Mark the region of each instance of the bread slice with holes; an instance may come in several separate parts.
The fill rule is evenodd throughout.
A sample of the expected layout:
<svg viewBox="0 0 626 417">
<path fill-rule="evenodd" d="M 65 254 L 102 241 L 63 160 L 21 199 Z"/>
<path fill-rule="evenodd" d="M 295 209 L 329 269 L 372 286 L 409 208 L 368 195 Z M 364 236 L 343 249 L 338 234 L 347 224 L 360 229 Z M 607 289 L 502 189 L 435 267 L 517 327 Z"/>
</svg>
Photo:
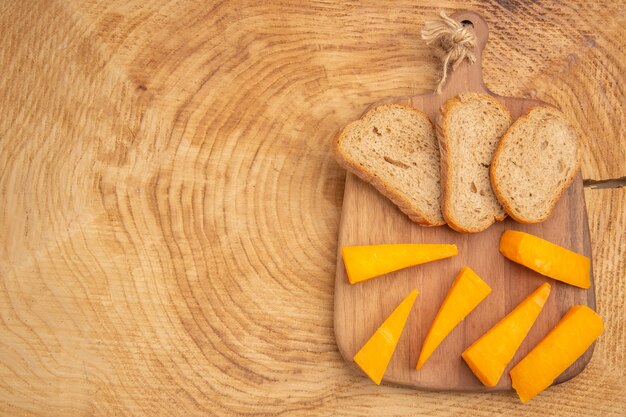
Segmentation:
<svg viewBox="0 0 626 417">
<path fill-rule="evenodd" d="M 334 150 L 337 160 L 342 166 L 373 186 L 396 205 L 413 221 L 425 226 L 436 226 L 444 224 L 440 208 L 440 194 L 439 151 L 433 125 L 426 114 L 410 106 L 390 104 L 379 106 L 369 111 L 360 119 L 348 125 L 340 132 L 334 144 Z"/>
<path fill-rule="evenodd" d="M 546 106 L 540 106 L 531 109 L 517 120 L 507 131 L 498 145 L 490 170 L 491 182 L 496 196 L 507 212 L 512 218 L 521 223 L 538 223 L 548 218 L 560 197 L 573 181 L 580 167 L 580 158 L 578 142 L 575 132 L 563 114 L 557 109 Z"/>
<path fill-rule="evenodd" d="M 492 189 L 489 174 L 489 168 L 499 140 L 511 123 L 511 116 L 505 106 L 490 96 L 477 93 L 463 93 L 458 96 L 450 99 L 443 104 L 437 126 L 437 134 L 441 156 L 442 212 L 445 220 L 451 228 L 460 232 L 475 233 L 486 229 L 495 222 L 503 219 L 507 215 L 498 201 Z"/>
</svg>

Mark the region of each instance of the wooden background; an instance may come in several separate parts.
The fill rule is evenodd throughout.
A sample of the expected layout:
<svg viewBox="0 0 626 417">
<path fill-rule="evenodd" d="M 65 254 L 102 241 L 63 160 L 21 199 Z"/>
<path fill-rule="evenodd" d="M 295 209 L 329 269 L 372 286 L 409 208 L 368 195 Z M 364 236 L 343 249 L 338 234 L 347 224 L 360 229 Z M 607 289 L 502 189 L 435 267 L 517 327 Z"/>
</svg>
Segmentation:
<svg viewBox="0 0 626 417">
<path fill-rule="evenodd" d="M 0 3 L 0 414 L 5 416 L 204 415 L 380 415 L 586 415 L 623 416 L 626 406 L 626 249 L 625 32 L 625 2 L 419 2 L 412 0 L 388 2 L 255 2 L 6 0 Z M 448 11 L 467 7 L 479 11 L 490 24 L 490 40 L 483 57 L 485 83 L 498 95 L 534 97 L 560 105 L 585 135 L 583 173 L 592 240 L 598 309 L 607 327 L 585 372 L 522 406 L 513 393 L 453 394 L 376 386 L 347 367 L 336 349 L 332 323 L 337 231 L 345 173 L 333 160 L 328 143 L 337 130 L 385 95 L 415 95 L 434 89 L 437 63 L 419 37 L 419 29 L 443 5 Z"/>
</svg>

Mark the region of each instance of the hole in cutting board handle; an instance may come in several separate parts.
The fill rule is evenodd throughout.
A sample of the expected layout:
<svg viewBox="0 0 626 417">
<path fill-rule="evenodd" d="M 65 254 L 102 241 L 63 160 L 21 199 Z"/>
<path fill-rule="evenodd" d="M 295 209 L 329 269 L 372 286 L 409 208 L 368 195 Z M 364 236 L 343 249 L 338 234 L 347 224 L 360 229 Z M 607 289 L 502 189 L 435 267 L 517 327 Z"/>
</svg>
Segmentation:
<svg viewBox="0 0 626 417">
<path fill-rule="evenodd" d="M 461 23 L 463 26 L 469 26 L 474 27 L 473 21 L 472 23 L 470 20 L 465 20 L 461 21 Z"/>
</svg>

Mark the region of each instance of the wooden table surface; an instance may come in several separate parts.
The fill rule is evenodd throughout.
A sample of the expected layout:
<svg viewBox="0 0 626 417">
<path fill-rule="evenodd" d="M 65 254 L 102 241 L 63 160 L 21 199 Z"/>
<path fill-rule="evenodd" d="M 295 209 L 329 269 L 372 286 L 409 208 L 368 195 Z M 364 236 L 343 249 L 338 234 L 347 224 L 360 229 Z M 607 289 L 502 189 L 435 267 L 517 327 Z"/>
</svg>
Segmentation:
<svg viewBox="0 0 626 417">
<path fill-rule="evenodd" d="M 23 0 L 0 3 L 0 414 L 4 416 L 205 415 L 229 416 L 328 415 L 585 415 L 624 416 L 626 407 L 626 187 L 625 94 L 625 2 L 452 2 L 407 0 L 390 2 L 260 2 Z M 513 393 L 457 394 L 376 386 L 343 363 L 335 344 L 332 320 L 337 231 L 345 174 L 334 161 L 328 145 L 337 130 L 385 95 L 416 95 L 435 88 L 437 62 L 418 36 L 421 26 L 443 6 L 449 12 L 466 7 L 480 12 L 490 24 L 490 40 L 483 57 L 485 82 L 496 94 L 538 98 L 561 106 L 584 139 L 583 178 L 592 239 L 598 310 L 607 324 L 588 368 L 574 380 L 553 388 L 523 406 Z"/>
</svg>

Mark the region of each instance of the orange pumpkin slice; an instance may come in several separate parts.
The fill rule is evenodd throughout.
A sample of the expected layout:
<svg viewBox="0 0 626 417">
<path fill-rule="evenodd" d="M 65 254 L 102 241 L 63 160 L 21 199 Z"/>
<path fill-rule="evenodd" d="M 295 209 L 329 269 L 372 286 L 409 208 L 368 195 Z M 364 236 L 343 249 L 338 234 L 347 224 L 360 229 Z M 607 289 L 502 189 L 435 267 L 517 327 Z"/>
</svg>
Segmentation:
<svg viewBox="0 0 626 417">
<path fill-rule="evenodd" d="M 413 290 L 397 307 L 356 354 L 353 359 L 358 365 L 377 385 L 381 382 L 388 365 L 394 352 L 407 320 L 412 307 L 418 294 L 418 290 Z"/>
<path fill-rule="evenodd" d="M 544 283 L 507 315 L 477 340 L 461 354 L 463 358 L 473 372 L 485 386 L 492 387 L 496 385 L 504 372 L 506 367 L 512 359 L 538 317 L 550 293 L 550 284 Z"/>
<path fill-rule="evenodd" d="M 439 310 L 427 335 L 418 359 L 416 369 L 420 369 L 440 344 L 457 325 L 491 292 L 491 288 L 472 270 L 468 267 L 463 267 L 451 287 Z"/>
<path fill-rule="evenodd" d="M 457 255 L 458 250 L 455 244 L 383 244 L 379 245 L 359 246 L 347 246 L 342 248 L 342 253 L 349 282 L 353 284 L 367 280 L 377 276 L 389 273 L 400 269 Z"/>
<path fill-rule="evenodd" d="M 551 385 L 557 377 L 576 361 L 593 343 L 599 337 L 603 330 L 603 322 L 600 316 L 588 307 L 582 306 L 573 306 L 545 338 L 534 347 L 510 372 L 513 386 L 522 402 L 527 402 Z"/>
<path fill-rule="evenodd" d="M 507 230 L 502 235 L 499 247 L 501 253 L 510 260 L 525 266 L 543 275 L 585 289 L 590 287 L 590 259 L 583 255 L 576 253 L 538 237 L 520 231 Z"/>
</svg>

